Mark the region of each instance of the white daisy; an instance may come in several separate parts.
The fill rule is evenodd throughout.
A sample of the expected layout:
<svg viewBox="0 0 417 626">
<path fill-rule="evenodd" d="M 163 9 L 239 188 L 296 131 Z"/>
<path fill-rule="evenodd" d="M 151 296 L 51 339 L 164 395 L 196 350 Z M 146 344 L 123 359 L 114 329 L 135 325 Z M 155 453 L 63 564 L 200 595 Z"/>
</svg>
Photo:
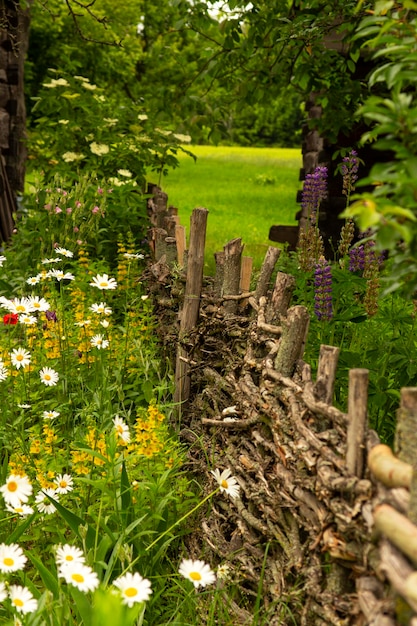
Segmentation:
<svg viewBox="0 0 417 626">
<path fill-rule="evenodd" d="M 144 578 L 137 572 L 133 574 L 128 573 L 113 581 L 113 585 L 119 589 L 121 593 L 123 603 L 131 607 L 136 603 L 147 601 L 152 593 L 150 581 Z"/>
<path fill-rule="evenodd" d="M 59 575 L 64 578 L 67 583 L 76 587 L 83 592 L 93 591 L 99 586 L 99 580 L 97 574 L 88 566 L 82 563 L 76 562 L 72 562 L 70 563 L 66 563 L 59 568 Z"/>
<path fill-rule="evenodd" d="M 42 312 L 46 311 L 50 309 L 50 305 L 49 304 L 44 298 L 37 296 L 30 296 L 29 299 L 30 307 L 31 305 L 32 310 L 37 311 L 42 311 Z"/>
<path fill-rule="evenodd" d="M 26 283 L 30 285 L 35 285 L 39 283 L 41 279 L 41 275 L 39 273 L 38 275 L 30 277 L 26 280 Z"/>
<path fill-rule="evenodd" d="M 31 358 L 30 352 L 20 347 L 11 351 L 10 355 L 12 363 L 16 369 L 24 368 L 30 364 Z"/>
<path fill-rule="evenodd" d="M 1 363 L 0 366 L 0 382 L 5 380 L 8 378 L 9 372 L 7 368 L 5 367 L 3 363 Z"/>
<path fill-rule="evenodd" d="M 220 579 L 225 579 L 229 578 L 230 574 L 230 564 L 229 566 L 226 562 L 225 564 L 219 565 L 217 569 L 217 578 Z"/>
<path fill-rule="evenodd" d="M 38 511 L 42 513 L 49 514 L 53 514 L 56 510 L 54 504 L 49 500 L 48 496 L 52 498 L 57 501 L 59 499 L 55 489 L 47 488 L 42 491 L 38 492 L 36 496 L 35 501 Z"/>
<path fill-rule="evenodd" d="M 48 274 L 49 277 L 57 278 L 55 279 L 59 281 L 66 280 L 74 280 L 75 276 L 72 274 L 68 272 L 64 272 L 63 270 L 53 269 L 54 270 L 49 270 L 47 274 Z"/>
<path fill-rule="evenodd" d="M 75 254 L 71 251 L 62 247 L 58 247 L 55 249 L 55 253 L 66 257 L 68 258 L 72 258 L 74 255 Z"/>
<path fill-rule="evenodd" d="M 19 545 L 13 543 L 9 545 L 2 543 L 0 545 L 0 571 L 3 573 L 7 573 L 17 571 L 23 569 L 26 563 L 27 559 Z"/>
<path fill-rule="evenodd" d="M 112 310 L 109 306 L 108 308 L 105 302 L 100 302 L 99 304 L 95 303 L 90 306 L 90 310 L 97 314 L 110 315 L 112 314 Z"/>
<path fill-rule="evenodd" d="M 67 474 L 58 474 L 55 479 L 54 482 L 56 486 L 56 493 L 65 494 L 73 490 L 73 479 L 71 475 Z"/>
<path fill-rule="evenodd" d="M 9 310 L 12 305 L 12 301 L 4 296 L 0 296 L 0 305 L 8 310 Z"/>
<path fill-rule="evenodd" d="M 38 604 L 37 600 L 33 596 L 29 589 L 25 587 L 17 585 L 10 585 L 9 590 L 9 596 L 12 605 L 18 612 L 26 614 L 27 613 L 31 613 L 37 610 Z"/>
<path fill-rule="evenodd" d="M 4 583 L 5 582 L 0 581 L 0 603 L 4 601 L 7 597 L 8 596 L 6 587 Z"/>
<path fill-rule="evenodd" d="M 40 262 L 43 264 L 47 264 L 60 262 L 63 260 L 59 257 L 53 257 L 55 258 L 50 258 L 44 259 Z"/>
<path fill-rule="evenodd" d="M 57 547 L 56 552 L 56 563 L 60 566 L 72 563 L 85 564 L 85 558 L 83 552 L 79 548 L 66 544 L 65 545 Z"/>
<path fill-rule="evenodd" d="M 0 487 L 0 490 L 6 503 L 15 507 L 27 502 L 33 490 L 31 483 L 26 475 L 10 474 L 6 480 L 6 483 Z"/>
<path fill-rule="evenodd" d="M 127 424 L 123 419 L 116 415 L 114 419 L 113 420 L 114 428 L 117 434 L 117 435 L 123 442 L 128 443 L 130 440 L 130 435 L 129 428 Z"/>
<path fill-rule="evenodd" d="M 98 349 L 106 349 L 109 345 L 109 340 L 104 339 L 103 335 L 99 334 L 97 334 L 90 339 L 90 342 L 92 346 L 97 348 Z"/>
<path fill-rule="evenodd" d="M 48 367 L 45 367 L 41 369 L 39 373 L 40 379 L 43 384 L 47 386 L 55 386 L 59 380 L 59 373 L 54 370 Z"/>
<path fill-rule="evenodd" d="M 115 279 L 110 277 L 106 274 L 100 275 L 99 273 L 97 276 L 93 277 L 92 281 L 89 285 L 96 287 L 101 290 L 113 290 L 117 288 L 117 283 Z"/>
<path fill-rule="evenodd" d="M 13 506 L 7 503 L 6 507 L 7 511 L 18 515 L 22 517 L 25 517 L 32 514 L 35 510 L 30 506 L 25 504 L 21 504 L 17 506 Z"/>
<path fill-rule="evenodd" d="M 22 314 L 24 315 L 19 315 L 18 319 L 20 323 L 22 323 L 29 326 L 37 323 L 37 319 L 35 316 L 28 314 Z"/>
<path fill-rule="evenodd" d="M 43 418 L 45 419 L 49 419 L 51 420 L 57 418 L 55 417 L 59 417 L 60 413 L 52 410 L 53 411 L 44 411 L 43 414 Z"/>
<path fill-rule="evenodd" d="M 100 325 L 104 328 L 108 328 L 110 324 L 108 320 L 107 319 L 103 319 L 105 320 L 100 321 Z"/>
<path fill-rule="evenodd" d="M 31 313 L 33 309 L 32 308 L 29 299 L 25 297 L 18 299 L 18 298 L 10 301 L 8 310 L 12 313 L 19 314 L 24 314 Z"/>
<path fill-rule="evenodd" d="M 0 267 L 2 267 L 4 262 L 7 260 L 5 256 L 1 255 L 0 256 Z"/>
<path fill-rule="evenodd" d="M 214 469 L 216 470 L 211 470 L 211 474 L 213 475 L 217 482 L 220 488 L 220 492 L 225 492 L 233 498 L 238 497 L 239 493 L 240 487 L 237 482 L 236 478 L 231 475 L 231 470 L 227 469 L 222 472 L 218 469 Z"/>
<path fill-rule="evenodd" d="M 187 579 L 191 581 L 196 588 L 205 586 L 214 583 L 216 579 L 215 575 L 208 564 L 201 560 L 182 559 L 179 569 L 179 573 Z"/>
</svg>

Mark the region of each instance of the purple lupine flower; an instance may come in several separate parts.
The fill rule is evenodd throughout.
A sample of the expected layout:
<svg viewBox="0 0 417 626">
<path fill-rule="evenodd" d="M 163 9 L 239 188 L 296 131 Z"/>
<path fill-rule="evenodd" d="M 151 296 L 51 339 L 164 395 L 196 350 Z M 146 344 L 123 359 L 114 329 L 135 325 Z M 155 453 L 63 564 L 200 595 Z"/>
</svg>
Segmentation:
<svg viewBox="0 0 417 626">
<path fill-rule="evenodd" d="M 322 255 L 315 266 L 314 280 L 315 294 L 315 302 L 314 311 L 318 320 L 324 320 L 329 321 L 333 317 L 332 294 L 332 277 L 330 265 Z"/>
<path fill-rule="evenodd" d="M 363 271 L 365 267 L 365 246 L 362 244 L 349 250 L 349 271 L 354 272 L 359 271 Z"/>
<path fill-rule="evenodd" d="M 349 197 L 355 188 L 355 183 L 358 178 L 359 161 L 357 153 L 355 150 L 351 150 L 349 154 L 345 157 L 344 157 L 342 162 L 341 171 L 343 178 L 343 188 L 342 193 Z"/>
<path fill-rule="evenodd" d="M 321 201 L 326 198 L 327 192 L 327 177 L 328 171 L 326 166 L 318 166 L 313 173 L 307 174 L 303 185 L 301 205 L 304 213 L 308 216 L 312 225 L 315 225 L 317 213 Z"/>
</svg>

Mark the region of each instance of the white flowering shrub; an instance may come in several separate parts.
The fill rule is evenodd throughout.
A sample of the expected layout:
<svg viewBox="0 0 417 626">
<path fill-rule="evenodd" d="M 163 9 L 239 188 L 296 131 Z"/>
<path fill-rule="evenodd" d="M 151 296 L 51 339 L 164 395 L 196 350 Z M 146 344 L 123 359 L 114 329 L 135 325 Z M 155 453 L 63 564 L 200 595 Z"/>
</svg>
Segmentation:
<svg viewBox="0 0 417 626">
<path fill-rule="evenodd" d="M 129 186 L 143 188 L 147 172 L 157 171 L 156 177 L 167 172 L 168 168 L 178 166 L 176 155 L 179 150 L 184 150 L 181 145 L 190 141 L 188 136 L 176 134 L 170 130 L 157 128 L 143 108 L 143 103 L 133 102 L 121 93 L 115 97 L 82 76 L 58 76 L 55 72 L 55 77 L 44 83 L 33 109 L 29 135 L 29 160 L 48 179 L 55 174 L 77 177 L 77 172 L 85 171 L 94 172 L 99 179 L 104 178 L 114 187 Z"/>
</svg>

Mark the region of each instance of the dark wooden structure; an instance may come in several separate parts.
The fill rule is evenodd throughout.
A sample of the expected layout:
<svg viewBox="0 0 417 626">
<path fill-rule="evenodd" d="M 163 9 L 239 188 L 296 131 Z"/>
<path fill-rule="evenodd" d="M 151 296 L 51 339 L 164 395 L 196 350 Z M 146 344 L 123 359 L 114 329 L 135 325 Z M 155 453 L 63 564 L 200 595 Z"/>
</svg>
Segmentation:
<svg viewBox="0 0 417 626">
<path fill-rule="evenodd" d="M 300 181 L 304 181 L 307 174 L 313 173 L 318 166 L 326 166 L 328 170 L 327 186 L 328 190 L 327 198 L 321 202 L 318 223 L 329 258 L 337 248 L 340 231 L 345 221 L 338 217 L 346 206 L 346 196 L 342 194 L 343 182 L 342 175 L 336 171 L 341 161 L 341 157 L 334 158 L 336 152 L 346 149 L 355 149 L 358 154 L 359 162 L 358 179 L 365 178 L 369 173 L 374 163 L 388 160 L 392 155 L 381 151 L 376 152 L 370 145 L 359 146 L 360 139 L 367 128 L 362 121 L 355 122 L 348 133 L 340 133 L 335 141 L 331 141 L 318 131 L 314 122 L 322 116 L 322 108 L 316 101 L 315 94 L 311 94 L 306 103 L 307 118 L 302 130 L 302 167 L 300 171 Z M 294 250 L 297 245 L 300 227 L 304 226 L 306 218 L 301 209 L 294 216 L 299 225 L 293 226 L 274 225 L 270 227 L 269 238 L 273 242 L 287 243 L 290 250 Z M 372 60 L 366 57 L 364 53 L 357 61 L 353 80 L 362 83 L 366 83 L 367 77 L 374 67 Z M 325 39 L 324 43 L 327 49 L 335 50 L 342 55 L 347 55 L 348 48 L 337 31 L 332 31 Z M 302 196 L 302 188 L 297 192 L 297 203 L 301 204 Z M 353 118 L 355 112 L 353 109 L 350 114 Z M 360 191 L 366 191 L 362 186 Z"/>
<path fill-rule="evenodd" d="M 26 115 L 24 97 L 24 61 L 27 49 L 29 25 L 29 3 L 25 3 L 26 8 L 22 8 L 17 0 L 0 0 L 0 162 L 0 241 L 8 241 L 13 231 L 14 225 L 13 214 L 16 208 L 16 194 L 23 191 L 25 170 L 26 154 L 25 136 L 26 130 Z"/>
</svg>

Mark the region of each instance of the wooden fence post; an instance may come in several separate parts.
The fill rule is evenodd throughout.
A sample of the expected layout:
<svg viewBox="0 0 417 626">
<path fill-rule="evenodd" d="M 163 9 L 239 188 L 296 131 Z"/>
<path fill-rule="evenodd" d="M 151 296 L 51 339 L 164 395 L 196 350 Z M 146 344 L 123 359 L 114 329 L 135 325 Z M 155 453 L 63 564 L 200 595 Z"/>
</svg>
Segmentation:
<svg viewBox="0 0 417 626">
<path fill-rule="evenodd" d="M 270 282 L 271 277 L 277 261 L 280 255 L 281 251 L 280 249 L 272 246 L 269 246 L 264 258 L 257 284 L 256 289 L 255 298 L 258 303 L 261 296 L 266 296 L 269 288 Z"/>
<path fill-rule="evenodd" d="M 363 476 L 365 460 L 365 441 L 367 426 L 367 396 L 369 373 L 368 369 L 357 368 L 349 371 L 348 410 L 348 419 L 346 465 L 349 472 L 359 478 Z"/>
<path fill-rule="evenodd" d="M 183 308 L 181 314 L 179 341 L 176 364 L 174 402 L 181 403 L 188 401 L 190 391 L 189 356 L 186 349 L 181 345 L 181 341 L 188 332 L 195 327 L 198 319 L 201 293 L 203 280 L 204 254 L 208 209 L 202 208 L 195 208 L 191 216 L 190 223 L 190 239 L 187 263 L 187 274 Z"/>
<path fill-rule="evenodd" d="M 332 404 L 333 397 L 337 366 L 340 350 L 340 348 L 321 344 L 320 349 L 316 380 L 314 391 L 315 398 L 328 404 Z"/>
<path fill-rule="evenodd" d="M 241 260 L 243 247 L 241 238 L 237 238 L 228 242 L 224 247 L 224 271 L 222 296 L 235 295 L 239 295 L 241 268 Z M 227 314 L 234 314 L 237 312 L 238 302 L 237 300 L 226 300 L 224 303 L 224 309 Z"/>
<path fill-rule="evenodd" d="M 266 316 L 266 321 L 269 323 L 273 323 L 277 320 L 279 320 L 281 316 L 285 316 L 291 301 L 292 295 L 296 285 L 295 278 L 291 275 L 282 272 L 278 272 L 276 278 L 275 284 L 270 301 L 270 303 L 267 307 Z"/>
<path fill-rule="evenodd" d="M 397 455 L 400 460 L 410 464 L 413 468 L 410 489 L 410 502 L 408 512 L 409 519 L 415 524 L 417 524 L 417 387 L 401 388 L 401 395 L 400 406 L 397 415 L 397 422 L 395 442 L 395 448 Z"/>
<path fill-rule="evenodd" d="M 298 305 L 289 309 L 286 319 L 282 322 L 282 335 L 275 361 L 275 369 L 283 376 L 292 376 L 295 366 L 297 360 L 301 358 L 304 350 L 305 342 L 309 324 L 309 316 L 308 311 L 305 307 Z"/>
<path fill-rule="evenodd" d="M 316 380 L 313 390 L 314 396 L 316 400 L 321 401 L 331 406 L 333 400 L 335 380 L 340 348 L 321 344 L 320 349 Z M 327 430 L 331 425 L 331 420 L 322 416 L 320 420 L 320 430 Z"/>
<path fill-rule="evenodd" d="M 178 262 L 180 266 L 184 266 L 184 252 L 186 248 L 186 233 L 185 228 L 181 225 L 177 224 L 175 227 L 175 234 L 177 249 Z"/>
</svg>

